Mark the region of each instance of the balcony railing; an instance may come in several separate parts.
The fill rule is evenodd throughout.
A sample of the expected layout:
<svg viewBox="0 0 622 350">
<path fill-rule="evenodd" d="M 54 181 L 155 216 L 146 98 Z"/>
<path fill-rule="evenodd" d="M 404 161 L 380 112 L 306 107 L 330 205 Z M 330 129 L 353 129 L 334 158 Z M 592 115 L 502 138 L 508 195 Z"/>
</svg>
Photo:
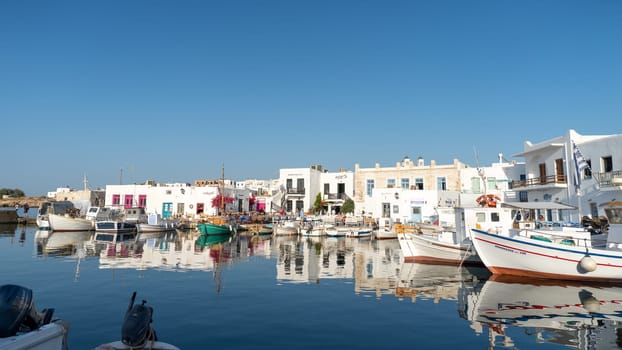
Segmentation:
<svg viewBox="0 0 622 350">
<path fill-rule="evenodd" d="M 305 188 L 287 188 L 287 194 L 305 195 Z"/>
<path fill-rule="evenodd" d="M 327 193 L 329 194 L 324 194 L 324 199 L 327 200 L 344 200 L 344 201 L 349 198 L 348 197 L 345 193 Z"/>
<path fill-rule="evenodd" d="M 510 188 L 513 189 L 529 187 L 551 185 L 567 185 L 567 179 L 565 175 L 548 175 L 550 176 L 545 176 L 523 180 L 514 180 L 510 182 Z"/>
<path fill-rule="evenodd" d="M 622 170 L 617 170 L 615 171 L 599 173 L 596 172 L 592 174 L 598 185 L 601 188 L 622 186 Z"/>
</svg>

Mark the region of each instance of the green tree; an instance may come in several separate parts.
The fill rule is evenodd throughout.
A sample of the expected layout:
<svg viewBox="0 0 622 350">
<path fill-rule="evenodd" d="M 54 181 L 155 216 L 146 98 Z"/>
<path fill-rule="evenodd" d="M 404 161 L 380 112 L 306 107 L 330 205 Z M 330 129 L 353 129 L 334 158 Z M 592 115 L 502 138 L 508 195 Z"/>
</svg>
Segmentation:
<svg viewBox="0 0 622 350">
<path fill-rule="evenodd" d="M 25 194 L 22 190 L 18 189 L 11 189 L 3 188 L 1 189 L 0 190 L 0 197 L 6 195 L 13 197 L 23 197 L 26 195 Z"/>
<path fill-rule="evenodd" d="M 313 205 L 313 209 L 314 213 L 317 213 L 321 211 L 322 207 L 322 197 L 321 193 L 318 193 L 316 196 L 315 201 Z"/>
<path fill-rule="evenodd" d="M 354 203 L 352 199 L 348 198 L 341 207 L 340 211 L 342 214 L 353 213 L 354 213 Z"/>
</svg>

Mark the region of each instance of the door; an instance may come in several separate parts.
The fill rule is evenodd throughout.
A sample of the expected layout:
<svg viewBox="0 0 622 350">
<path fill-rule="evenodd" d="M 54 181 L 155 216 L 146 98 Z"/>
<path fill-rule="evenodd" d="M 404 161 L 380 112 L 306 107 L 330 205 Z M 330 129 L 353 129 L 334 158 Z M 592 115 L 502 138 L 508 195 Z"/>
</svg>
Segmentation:
<svg viewBox="0 0 622 350">
<path fill-rule="evenodd" d="M 168 218 L 172 217 L 173 211 L 173 203 L 169 202 L 164 202 L 162 205 L 162 217 L 164 218 Z"/>
<path fill-rule="evenodd" d="M 416 223 L 418 222 L 422 222 L 421 207 L 412 207 L 411 210 L 411 221 Z"/>
</svg>

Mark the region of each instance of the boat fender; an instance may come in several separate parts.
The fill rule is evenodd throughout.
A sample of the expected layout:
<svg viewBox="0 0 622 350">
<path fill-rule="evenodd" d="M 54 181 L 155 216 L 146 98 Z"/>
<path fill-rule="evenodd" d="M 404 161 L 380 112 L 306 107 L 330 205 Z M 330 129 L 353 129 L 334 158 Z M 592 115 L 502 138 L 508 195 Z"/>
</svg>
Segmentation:
<svg viewBox="0 0 622 350">
<path fill-rule="evenodd" d="M 587 255 L 586 255 L 580 260 L 579 264 L 582 269 L 587 272 L 591 272 L 595 271 L 597 267 L 597 263 L 595 261 L 591 256 Z"/>
</svg>

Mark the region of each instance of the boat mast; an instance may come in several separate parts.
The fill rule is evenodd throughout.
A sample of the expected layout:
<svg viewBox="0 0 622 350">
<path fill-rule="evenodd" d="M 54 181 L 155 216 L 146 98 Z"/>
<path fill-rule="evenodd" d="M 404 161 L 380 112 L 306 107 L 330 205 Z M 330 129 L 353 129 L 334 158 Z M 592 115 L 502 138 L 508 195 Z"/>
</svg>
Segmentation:
<svg viewBox="0 0 622 350">
<path fill-rule="evenodd" d="M 221 214 L 224 215 L 225 215 L 225 211 L 224 194 L 225 185 L 224 182 L 224 162 L 222 166 L 221 185 Z"/>
</svg>

